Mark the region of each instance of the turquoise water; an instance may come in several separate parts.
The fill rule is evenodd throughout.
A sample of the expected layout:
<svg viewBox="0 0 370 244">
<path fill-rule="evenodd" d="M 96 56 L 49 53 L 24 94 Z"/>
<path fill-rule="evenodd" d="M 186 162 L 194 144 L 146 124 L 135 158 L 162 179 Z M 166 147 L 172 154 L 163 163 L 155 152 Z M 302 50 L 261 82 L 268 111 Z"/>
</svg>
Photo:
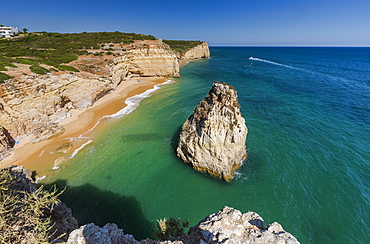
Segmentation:
<svg viewBox="0 0 370 244">
<path fill-rule="evenodd" d="M 368 225 L 370 196 L 370 144 L 370 48 L 262 48 L 212 47 L 211 59 L 192 62 L 181 69 L 182 78 L 162 87 L 140 103 L 139 107 L 131 113 L 121 118 L 104 121 L 96 130 L 92 143 L 85 147 L 71 160 L 46 179 L 47 184 L 57 184 L 59 188 L 67 187 L 61 199 L 71 207 L 80 225 L 92 222 L 102 225 L 108 222 L 115 222 L 128 233 L 132 233 L 137 238 L 150 237 L 157 219 L 170 216 L 188 219 L 192 226 L 203 218 L 227 205 L 245 212 L 249 210 L 259 213 L 264 219 L 266 224 L 277 221 L 302 243 L 367 243 L 370 236 Z M 246 120 L 249 131 L 247 140 L 248 156 L 233 182 L 227 183 L 196 171 L 176 157 L 174 151 L 181 126 L 201 99 L 205 97 L 215 79 L 233 85 L 238 92 L 242 115 Z"/>
</svg>

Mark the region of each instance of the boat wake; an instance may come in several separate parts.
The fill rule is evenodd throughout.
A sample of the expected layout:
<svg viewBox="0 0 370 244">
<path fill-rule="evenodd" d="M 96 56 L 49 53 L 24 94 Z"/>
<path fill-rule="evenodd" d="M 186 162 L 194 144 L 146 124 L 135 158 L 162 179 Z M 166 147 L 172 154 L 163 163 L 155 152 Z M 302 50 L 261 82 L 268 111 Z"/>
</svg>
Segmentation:
<svg viewBox="0 0 370 244">
<path fill-rule="evenodd" d="M 358 89 L 369 89 L 369 86 L 365 84 L 361 84 L 353 80 L 347 79 L 343 77 L 339 77 L 313 71 L 300 68 L 271 61 L 258 58 L 250 57 L 249 60 L 257 61 L 271 64 L 288 68 L 290 69 L 302 71 L 308 73 L 312 75 L 315 75 L 330 79 L 336 81 L 340 81 L 343 85 L 352 87 L 356 87 Z"/>
<path fill-rule="evenodd" d="M 296 70 L 305 71 L 306 71 L 306 70 L 299 68 L 288 65 L 278 63 L 271 61 L 258 58 L 250 57 L 249 60 L 251 60 L 267 63 L 275 65 L 284 67 Z"/>
</svg>

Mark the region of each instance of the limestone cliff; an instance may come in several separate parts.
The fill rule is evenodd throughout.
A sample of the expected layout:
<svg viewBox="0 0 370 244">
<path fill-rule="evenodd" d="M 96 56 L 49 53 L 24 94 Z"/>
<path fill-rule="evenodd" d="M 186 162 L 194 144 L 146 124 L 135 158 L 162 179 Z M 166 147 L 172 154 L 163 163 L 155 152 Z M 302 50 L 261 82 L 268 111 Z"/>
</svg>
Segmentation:
<svg viewBox="0 0 370 244">
<path fill-rule="evenodd" d="M 152 76 L 171 77 L 175 77 L 179 76 L 179 65 L 177 57 L 175 52 L 166 44 L 159 40 L 151 40 L 153 41 L 138 42 L 128 47 L 124 53 L 119 57 L 114 60 L 114 64 L 113 73 L 120 76 L 120 78 L 130 76 Z"/>
<path fill-rule="evenodd" d="M 147 244 L 163 243 L 172 244 L 192 244 L 196 243 L 213 244 L 217 243 L 234 244 L 248 243 L 253 244 L 263 244 L 267 243 L 278 244 L 299 244 L 298 240 L 292 235 L 284 230 L 280 224 L 274 222 L 265 227 L 263 219 L 256 212 L 249 212 L 242 214 L 240 211 L 230 207 L 225 207 L 218 212 L 208 216 L 202 220 L 196 225 L 191 227 L 187 235 L 183 235 L 172 240 L 162 241 L 156 241 L 148 239 L 140 241 L 135 240 L 132 236 L 126 234 L 114 224 L 108 224 L 101 228 L 93 224 L 89 224 L 81 227 L 73 231 L 68 238 L 68 244 L 87 243 L 108 243 L 115 244 L 121 243 L 140 244 L 138 243 Z"/>
<path fill-rule="evenodd" d="M 0 109 L 0 124 L 8 131 L 11 136 L 17 140 L 27 137 L 32 136 L 34 142 L 46 139 L 64 132 L 64 128 L 58 124 L 62 120 L 70 116 L 69 110 L 74 108 L 77 109 L 84 109 L 90 106 L 103 95 L 116 88 L 117 83 L 113 83 L 112 79 L 99 76 L 93 76 L 89 77 L 76 74 L 70 74 L 67 73 L 59 75 L 52 74 L 40 75 L 30 75 L 24 74 L 17 79 L 13 79 L 8 83 L 1 84 L 0 89 L 1 94 L 0 101 L 2 105 Z"/>
<path fill-rule="evenodd" d="M 226 180 L 230 180 L 234 174 L 234 170 L 240 166 L 242 161 L 246 156 L 246 143 L 247 129 L 244 118 L 241 116 L 240 107 L 235 89 L 229 85 L 215 82 L 209 92 L 207 97 L 201 101 L 194 111 L 192 115 L 187 119 L 182 128 L 177 149 L 177 155 L 185 162 L 190 163 L 196 170 L 204 171 L 217 176 Z"/>
<path fill-rule="evenodd" d="M 187 51 L 181 55 L 181 60 L 187 61 L 192 60 L 203 58 L 209 58 L 210 56 L 210 52 L 209 47 L 207 42 L 202 42 L 201 44 L 194 47 Z"/>
</svg>

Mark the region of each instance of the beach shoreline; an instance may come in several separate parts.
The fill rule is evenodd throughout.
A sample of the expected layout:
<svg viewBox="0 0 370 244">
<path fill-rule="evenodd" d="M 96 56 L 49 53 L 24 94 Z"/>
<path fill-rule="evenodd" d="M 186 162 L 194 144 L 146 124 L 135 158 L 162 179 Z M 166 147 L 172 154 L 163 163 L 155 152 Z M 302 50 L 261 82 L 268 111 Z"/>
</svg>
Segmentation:
<svg viewBox="0 0 370 244">
<path fill-rule="evenodd" d="M 56 164 L 63 162 L 70 155 L 72 148 L 75 153 L 91 142 L 91 141 L 81 136 L 92 131 L 102 118 L 115 114 L 128 106 L 125 102 L 127 98 L 142 94 L 160 84 L 166 82 L 166 78 L 162 77 L 139 77 L 128 80 L 122 81 L 120 85 L 112 92 L 99 99 L 90 107 L 83 110 L 73 109 L 69 112 L 73 115 L 59 123 L 66 129 L 64 133 L 55 137 L 32 144 L 32 137 L 25 138 L 15 145 L 12 154 L 1 161 L 1 169 L 13 165 L 24 166 L 24 167 L 37 172 L 37 176 L 44 174 L 50 169 L 60 167 Z M 54 153 L 53 149 L 63 147 L 67 141 L 72 147 L 62 153 Z M 40 158 L 45 156 L 45 161 Z"/>
</svg>

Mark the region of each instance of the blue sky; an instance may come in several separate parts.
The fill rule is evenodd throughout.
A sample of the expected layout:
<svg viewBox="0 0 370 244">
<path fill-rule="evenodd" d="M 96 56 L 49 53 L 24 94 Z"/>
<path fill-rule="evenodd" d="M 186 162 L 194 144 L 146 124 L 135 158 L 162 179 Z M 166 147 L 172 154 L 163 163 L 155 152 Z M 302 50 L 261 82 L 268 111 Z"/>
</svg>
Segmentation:
<svg viewBox="0 0 370 244">
<path fill-rule="evenodd" d="M 96 0 L 1 0 L 0 6 L 0 24 L 26 28 L 32 31 L 43 31 L 67 33 L 78 32 L 118 31 L 151 34 L 158 38 L 180 40 L 201 40 L 208 41 L 210 45 L 244 45 L 248 46 L 263 45 L 274 45 L 363 46 L 370 46 L 370 0 L 244 0 L 214 1 L 189 0 L 185 1 L 167 0 L 150 1 L 146 0 L 112 0 L 108 1 Z"/>
</svg>

